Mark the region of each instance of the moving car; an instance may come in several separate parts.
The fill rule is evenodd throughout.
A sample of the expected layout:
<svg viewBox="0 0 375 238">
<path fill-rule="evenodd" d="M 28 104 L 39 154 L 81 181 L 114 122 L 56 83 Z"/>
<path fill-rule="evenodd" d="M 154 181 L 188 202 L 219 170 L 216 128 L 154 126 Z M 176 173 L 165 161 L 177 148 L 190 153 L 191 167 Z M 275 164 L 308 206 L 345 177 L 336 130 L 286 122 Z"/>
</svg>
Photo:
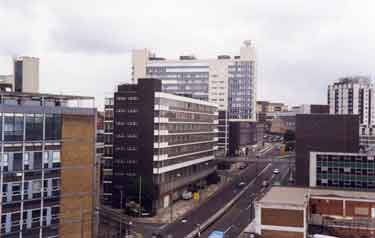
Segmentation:
<svg viewBox="0 0 375 238">
<path fill-rule="evenodd" d="M 280 172 L 280 170 L 278 169 L 274 169 L 273 172 L 275 174 L 279 174 Z"/>
</svg>

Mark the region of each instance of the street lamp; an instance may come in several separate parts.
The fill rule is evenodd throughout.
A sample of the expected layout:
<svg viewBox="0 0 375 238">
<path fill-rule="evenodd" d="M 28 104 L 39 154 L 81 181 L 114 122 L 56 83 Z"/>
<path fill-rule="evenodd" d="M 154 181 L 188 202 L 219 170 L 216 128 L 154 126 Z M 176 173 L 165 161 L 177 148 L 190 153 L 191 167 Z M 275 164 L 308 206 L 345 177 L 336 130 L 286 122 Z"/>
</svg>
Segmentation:
<svg viewBox="0 0 375 238">
<path fill-rule="evenodd" d="M 171 198 L 170 214 L 170 223 L 174 222 L 173 221 L 173 207 L 174 203 L 173 198 L 174 184 L 175 186 L 174 181 L 174 179 L 172 179 L 171 184 L 171 196 L 170 194 Z M 178 173 L 176 174 L 176 178 L 180 177 L 181 175 L 182 174 Z"/>
</svg>

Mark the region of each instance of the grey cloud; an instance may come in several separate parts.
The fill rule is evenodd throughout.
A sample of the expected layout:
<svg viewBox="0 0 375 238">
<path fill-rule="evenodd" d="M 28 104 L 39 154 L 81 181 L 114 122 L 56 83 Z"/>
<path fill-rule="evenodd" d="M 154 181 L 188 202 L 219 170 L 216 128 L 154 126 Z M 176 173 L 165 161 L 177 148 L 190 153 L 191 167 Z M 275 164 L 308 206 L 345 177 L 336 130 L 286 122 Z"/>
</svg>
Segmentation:
<svg viewBox="0 0 375 238">
<path fill-rule="evenodd" d="M 242 41 L 246 39 L 254 39 L 258 54 L 258 72 L 259 98 L 284 101 L 290 104 L 307 103 L 324 103 L 326 99 L 326 85 L 339 77 L 348 74 L 371 74 L 374 69 L 375 50 L 373 46 L 375 39 L 374 17 L 371 11 L 375 4 L 371 1 L 339 0 L 321 0 L 311 1 L 289 0 L 258 0 L 204 1 L 200 0 L 182 1 L 169 0 L 155 1 L 140 0 L 131 2 L 111 0 L 102 1 L 80 0 L 49 1 L 35 0 L 0 0 L 0 18 L 9 20 L 0 22 L 2 33 L 0 54 L 8 54 L 30 52 L 35 48 L 35 42 L 43 42 L 40 33 L 46 33 L 47 43 L 37 53 L 44 55 L 41 66 L 46 90 L 68 90 L 76 87 L 78 93 L 94 94 L 99 97 L 97 101 L 102 101 L 104 90 L 110 91 L 117 81 L 127 81 L 130 73 L 130 49 L 135 48 L 150 48 L 161 56 L 174 57 L 184 53 L 193 53 L 200 57 L 211 57 L 219 53 L 237 54 Z M 47 17 L 45 25 L 32 25 L 38 9 L 42 9 Z M 87 81 L 97 83 L 92 85 L 86 90 Z M 110 82 L 111 87 L 105 87 L 103 82 Z M 65 83 L 56 84 L 48 78 Z M 74 67 L 72 60 L 81 67 Z"/>
<path fill-rule="evenodd" d="M 126 30 L 121 28 L 120 26 L 116 26 L 115 23 L 107 22 L 106 19 L 100 18 L 89 18 L 77 16 L 71 16 L 69 17 L 60 17 L 56 26 L 52 27 L 50 30 L 50 44 L 52 44 L 53 48 L 66 52 L 84 52 L 88 53 L 121 54 L 128 52 L 131 48 L 137 45 L 132 43 L 131 35 L 125 35 Z"/>
</svg>

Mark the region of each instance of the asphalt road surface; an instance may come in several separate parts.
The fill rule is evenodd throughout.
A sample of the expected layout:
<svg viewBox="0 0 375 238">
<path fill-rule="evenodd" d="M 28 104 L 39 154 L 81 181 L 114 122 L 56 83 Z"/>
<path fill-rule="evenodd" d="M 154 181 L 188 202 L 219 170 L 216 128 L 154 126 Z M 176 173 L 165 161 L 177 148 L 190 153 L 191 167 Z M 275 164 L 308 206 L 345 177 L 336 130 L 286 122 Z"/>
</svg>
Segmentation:
<svg viewBox="0 0 375 238">
<path fill-rule="evenodd" d="M 225 238 L 237 238 L 240 233 L 244 230 L 254 217 L 254 212 L 253 201 L 256 197 L 268 190 L 261 185 L 264 180 L 268 180 L 271 186 L 274 181 L 280 181 L 282 178 L 287 177 L 288 168 L 289 164 L 285 163 L 283 164 L 274 164 L 268 168 L 265 172 L 256 178 L 252 186 L 250 186 L 237 202 L 219 219 L 200 235 L 202 236 L 200 237 L 207 238 L 212 231 L 217 230 L 225 232 Z M 273 174 L 273 171 L 276 167 L 280 170 L 280 174 Z"/>
<path fill-rule="evenodd" d="M 262 158 L 268 158 L 276 155 L 275 150 L 271 150 L 260 158 L 258 163 L 250 163 L 243 173 L 236 177 L 228 184 L 223 187 L 217 195 L 204 202 L 198 209 L 194 209 L 183 217 L 159 231 L 163 236 L 172 235 L 173 238 L 183 238 L 195 229 L 197 228 L 197 224 L 202 224 L 220 209 L 233 199 L 236 194 L 242 189 L 237 186 L 241 182 L 248 184 L 257 177 L 257 176 L 269 163 L 260 162 Z M 255 193 L 259 192 L 259 185 L 262 183 L 263 179 L 269 179 L 272 175 L 273 166 L 269 166 L 267 170 L 261 176 L 261 178 L 257 178 L 252 186 L 249 187 L 249 193 Z M 283 165 L 277 165 L 282 172 L 288 168 L 288 162 Z M 181 222 L 184 218 L 185 222 Z M 245 221 L 248 225 L 248 220 Z"/>
</svg>

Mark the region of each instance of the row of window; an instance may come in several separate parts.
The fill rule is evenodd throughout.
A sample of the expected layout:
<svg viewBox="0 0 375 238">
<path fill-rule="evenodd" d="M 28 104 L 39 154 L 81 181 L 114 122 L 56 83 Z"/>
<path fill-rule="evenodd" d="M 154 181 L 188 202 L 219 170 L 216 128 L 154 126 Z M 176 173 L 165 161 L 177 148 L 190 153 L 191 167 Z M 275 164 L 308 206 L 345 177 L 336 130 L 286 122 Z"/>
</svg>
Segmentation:
<svg viewBox="0 0 375 238">
<path fill-rule="evenodd" d="M 161 117 L 168 118 L 170 122 L 171 121 L 185 121 L 204 122 L 213 122 L 216 118 L 217 120 L 217 116 L 213 115 L 203 114 L 199 114 L 184 112 L 164 111 L 155 111 L 154 114 L 155 117 Z"/>
<path fill-rule="evenodd" d="M 216 142 L 207 142 L 209 143 L 196 144 L 190 145 L 186 145 L 171 147 L 158 149 L 154 149 L 154 154 L 166 154 L 170 157 L 184 154 L 193 153 L 197 153 L 201 151 L 212 150 Z"/>
<path fill-rule="evenodd" d="M 187 123 L 175 124 L 171 123 L 169 124 L 156 124 L 154 130 L 166 130 L 170 132 L 168 133 L 175 133 L 194 132 L 211 132 L 215 129 L 217 129 L 217 127 L 216 125 L 206 124 L 199 124 Z"/>
<path fill-rule="evenodd" d="M 116 99 L 118 101 L 136 101 L 140 99 L 136 96 L 127 96 L 129 97 L 121 96 L 117 96 Z"/>
<path fill-rule="evenodd" d="M 187 102 L 172 100 L 173 99 L 159 98 L 155 98 L 155 105 L 162 105 L 169 106 L 169 109 L 172 110 L 176 110 L 191 111 L 198 112 L 213 113 L 216 111 L 216 107 L 199 104 Z"/>
<path fill-rule="evenodd" d="M 154 141 L 157 142 L 168 142 L 169 145 L 178 144 L 190 143 L 194 142 L 203 141 L 210 141 L 214 139 L 215 135 L 216 134 L 211 133 L 209 134 L 196 134 L 176 135 L 156 136 L 154 136 Z"/>
<path fill-rule="evenodd" d="M 42 221 L 42 226 L 48 226 L 52 224 L 58 224 L 59 217 L 59 213 L 60 209 L 59 206 L 52 206 L 50 207 L 45 207 L 42 209 L 36 208 L 38 209 L 28 209 L 23 211 L 22 213 L 18 211 L 10 213 L 3 213 L 1 219 L 1 234 L 5 233 L 9 233 L 13 231 L 20 231 L 21 221 L 22 221 L 22 229 L 40 228 L 40 222 Z"/>
<path fill-rule="evenodd" d="M 32 180 L 21 182 L 20 181 L 16 182 L 4 183 L 3 186 L 3 191 L 2 195 L 3 199 L 2 202 L 10 202 L 40 198 L 42 197 L 42 191 L 43 193 L 43 197 L 46 198 L 59 195 L 60 187 L 60 180 L 59 176 L 54 178 L 50 178 L 43 180 L 43 185 L 41 180 Z M 23 198 L 22 195 L 22 184 L 23 186 Z"/>
<path fill-rule="evenodd" d="M 20 152 L 5 152 L 2 157 L 0 154 L 0 162 L 2 167 L 5 172 L 17 171 L 30 170 L 38 170 L 44 168 L 56 168 L 60 167 L 61 158 L 60 157 L 60 151 L 44 151 L 44 156 L 42 151 L 29 151 L 24 153 Z"/>
<path fill-rule="evenodd" d="M 23 141 L 24 137 L 28 141 L 39 140 L 43 139 L 43 114 L 23 114 L 5 113 L 3 119 L 4 117 L 4 128 L 2 128 L 1 118 L 0 121 L 0 131 L 4 133 L 4 141 Z M 58 114 L 45 114 L 45 140 L 56 140 L 61 139 L 61 116 Z"/>
</svg>

